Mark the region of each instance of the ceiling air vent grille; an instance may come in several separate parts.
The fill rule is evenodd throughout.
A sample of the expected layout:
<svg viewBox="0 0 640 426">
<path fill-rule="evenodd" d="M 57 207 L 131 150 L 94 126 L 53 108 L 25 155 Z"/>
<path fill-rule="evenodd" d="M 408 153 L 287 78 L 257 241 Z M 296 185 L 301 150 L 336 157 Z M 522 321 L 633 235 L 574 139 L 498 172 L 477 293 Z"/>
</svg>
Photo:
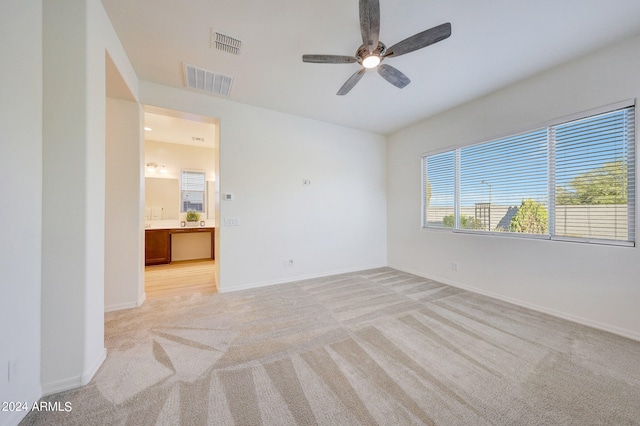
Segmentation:
<svg viewBox="0 0 640 426">
<path fill-rule="evenodd" d="M 211 39 L 210 46 L 222 51 L 236 55 L 239 55 L 242 44 L 241 41 L 232 37 L 219 33 L 212 29 L 211 32 Z"/>
<path fill-rule="evenodd" d="M 233 78 L 220 74 L 218 74 L 184 63 L 184 77 L 186 86 L 194 89 L 228 97 L 230 93 L 231 87 L 233 82 Z"/>
</svg>

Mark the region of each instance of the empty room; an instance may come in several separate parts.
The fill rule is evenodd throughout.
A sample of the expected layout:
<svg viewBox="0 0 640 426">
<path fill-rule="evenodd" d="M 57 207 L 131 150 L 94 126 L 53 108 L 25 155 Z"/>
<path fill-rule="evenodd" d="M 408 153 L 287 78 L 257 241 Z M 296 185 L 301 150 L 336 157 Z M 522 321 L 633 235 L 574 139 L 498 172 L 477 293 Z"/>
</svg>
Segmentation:
<svg viewBox="0 0 640 426">
<path fill-rule="evenodd" d="M 640 256 L 636 243 L 638 186 L 635 107 L 640 89 L 640 3 L 635 0 L 541 2 L 397 0 L 262 1 L 181 0 L 7 0 L 0 15 L 1 86 L 0 111 L 3 240 L 0 259 L 0 404 L 0 425 L 102 424 L 325 425 L 415 424 L 458 425 L 595 425 L 640 424 Z"/>
</svg>

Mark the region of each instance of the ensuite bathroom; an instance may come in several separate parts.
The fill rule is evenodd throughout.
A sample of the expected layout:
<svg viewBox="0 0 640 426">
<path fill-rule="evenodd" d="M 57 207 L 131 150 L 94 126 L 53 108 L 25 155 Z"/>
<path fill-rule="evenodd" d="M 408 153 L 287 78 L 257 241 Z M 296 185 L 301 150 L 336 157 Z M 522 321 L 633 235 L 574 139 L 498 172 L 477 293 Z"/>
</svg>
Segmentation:
<svg viewBox="0 0 640 426">
<path fill-rule="evenodd" d="M 183 114 L 173 111 L 155 110 L 144 113 L 144 162 L 145 172 L 144 187 L 145 273 L 145 291 L 148 298 L 162 297 L 200 292 L 216 292 L 215 273 L 215 214 L 218 197 L 215 166 L 216 146 L 218 134 L 217 124 L 214 119 Z"/>
</svg>

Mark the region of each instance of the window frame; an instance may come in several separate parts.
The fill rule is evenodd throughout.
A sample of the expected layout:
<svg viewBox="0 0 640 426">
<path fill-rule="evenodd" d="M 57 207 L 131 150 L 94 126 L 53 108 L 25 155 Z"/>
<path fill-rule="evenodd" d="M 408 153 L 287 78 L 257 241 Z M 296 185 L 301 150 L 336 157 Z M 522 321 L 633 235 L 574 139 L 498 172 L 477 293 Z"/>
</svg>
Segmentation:
<svg viewBox="0 0 640 426">
<path fill-rule="evenodd" d="M 421 161 L 421 230 L 429 232 L 445 232 L 518 238 L 571 242 L 629 247 L 635 247 L 637 235 L 635 231 L 638 220 L 638 201 L 635 197 L 638 192 L 636 176 L 638 172 L 637 146 L 636 129 L 638 122 L 635 99 L 629 99 L 551 120 L 523 131 L 510 133 L 505 135 L 468 144 L 460 144 L 422 153 L 420 157 Z M 556 180 L 555 171 L 555 135 L 550 134 L 555 131 L 555 127 L 572 122 L 628 108 L 632 108 L 633 120 L 632 124 L 633 134 L 627 139 L 628 161 L 628 166 L 634 174 L 628 177 L 628 197 L 627 206 L 633 210 L 627 212 L 629 240 L 620 240 L 589 237 L 575 237 L 560 235 L 555 235 Z M 503 232 L 469 229 L 465 229 L 460 226 L 461 207 L 460 202 L 460 162 L 461 150 L 467 147 L 486 144 L 538 131 L 547 129 L 547 165 L 548 175 L 547 186 L 548 234 L 533 234 L 513 232 Z M 454 172 L 454 228 L 433 226 L 428 226 L 427 203 L 427 173 L 425 168 L 428 157 L 442 154 L 448 152 L 454 152 L 455 159 Z"/>
</svg>

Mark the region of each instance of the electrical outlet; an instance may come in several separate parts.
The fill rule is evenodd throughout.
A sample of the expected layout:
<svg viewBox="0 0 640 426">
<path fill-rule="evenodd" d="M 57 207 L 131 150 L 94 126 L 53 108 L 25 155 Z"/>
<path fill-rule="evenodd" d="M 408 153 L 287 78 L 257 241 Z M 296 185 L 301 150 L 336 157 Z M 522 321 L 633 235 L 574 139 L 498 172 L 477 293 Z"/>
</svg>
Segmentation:
<svg viewBox="0 0 640 426">
<path fill-rule="evenodd" d="M 451 267 L 453 271 L 459 271 L 459 263 L 457 262 L 452 262 Z"/>
<path fill-rule="evenodd" d="M 10 360 L 8 363 L 8 382 L 14 382 L 18 380 L 19 374 L 19 361 L 17 360 Z"/>
</svg>

